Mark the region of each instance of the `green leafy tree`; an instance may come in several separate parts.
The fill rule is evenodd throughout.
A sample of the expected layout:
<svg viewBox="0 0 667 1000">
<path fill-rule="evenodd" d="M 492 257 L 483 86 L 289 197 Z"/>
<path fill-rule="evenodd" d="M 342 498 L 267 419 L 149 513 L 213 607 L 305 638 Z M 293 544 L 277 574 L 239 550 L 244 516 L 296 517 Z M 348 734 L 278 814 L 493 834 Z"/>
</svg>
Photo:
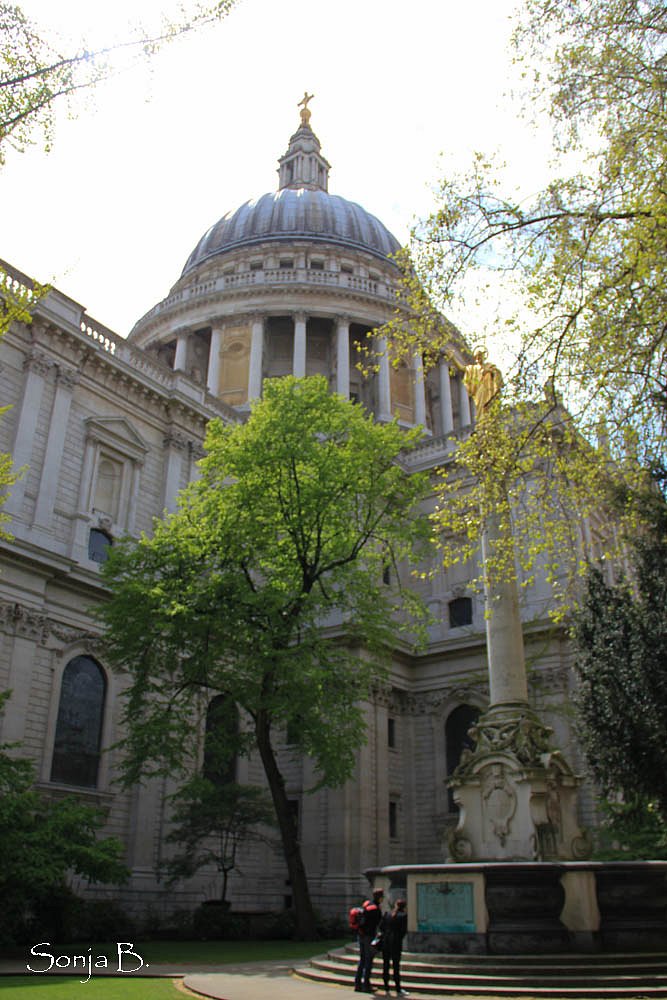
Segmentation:
<svg viewBox="0 0 667 1000">
<path fill-rule="evenodd" d="M 593 429 L 604 416 L 610 441 L 622 454 L 631 446 L 652 460 L 664 452 L 667 393 L 666 281 L 664 247 L 667 240 L 667 12 L 661 0 L 525 0 L 515 38 L 517 56 L 532 87 L 531 98 L 550 113 L 555 140 L 554 177 L 540 194 L 526 201 L 503 189 L 500 166 L 480 154 L 467 174 L 446 178 L 440 187 L 437 210 L 415 230 L 411 257 L 424 289 L 441 308 L 469 293 L 471 272 L 501 276 L 518 307 L 508 318 L 517 340 L 508 388 L 524 398 L 537 399 L 548 379 L 552 391 L 562 396 L 582 428 Z M 567 167 L 575 154 L 581 168 L 575 173 Z M 497 336 L 506 342 L 509 327 L 503 326 Z"/>
<path fill-rule="evenodd" d="M 337 786 L 349 778 L 365 732 L 361 702 L 384 675 L 398 628 L 410 644 L 423 606 L 412 588 L 383 584 L 383 569 L 414 557 L 417 544 L 429 537 L 429 524 L 416 508 L 429 487 L 423 475 L 406 475 L 399 465 L 402 452 L 414 446 L 420 434 L 401 431 L 396 424 L 378 425 L 359 406 L 330 393 L 324 377 L 268 381 L 246 424 L 228 427 L 214 420 L 209 426 L 200 479 L 182 493 L 178 512 L 154 524 L 154 535 L 116 546 L 103 572 L 112 595 L 102 611 L 111 656 L 131 677 L 124 717 L 125 781 L 131 785 L 145 772 L 173 774 L 199 768 L 204 712 L 212 696 L 222 693 L 246 713 L 247 727 L 240 727 L 236 751 L 259 753 L 273 803 L 292 890 L 299 937 L 313 937 L 315 924 L 297 832 L 275 744 L 288 728 L 297 735 L 297 748 L 314 761 L 320 785 Z"/>
<path fill-rule="evenodd" d="M 18 4 L 0 2 L 0 165 L 7 145 L 23 151 L 36 133 L 40 131 L 48 150 L 53 138 L 54 106 L 71 98 L 78 93 L 92 88 L 117 70 L 118 59 L 122 57 L 125 63 L 151 56 L 166 44 L 182 36 L 209 26 L 226 16 L 236 0 L 217 0 L 212 4 L 190 3 L 180 8 L 178 16 L 169 21 L 165 19 L 156 31 L 139 28 L 117 43 L 92 50 L 83 45 L 75 52 L 64 51 L 29 19 Z"/>
<path fill-rule="evenodd" d="M 605 795 L 612 799 L 620 793 L 627 807 L 618 818 L 630 829 L 651 802 L 664 823 L 667 819 L 667 506 L 661 498 L 647 500 L 652 520 L 652 529 L 636 541 L 636 565 L 632 580 L 611 585 L 597 568 L 591 568 L 583 601 L 575 616 L 574 635 L 580 684 L 577 701 L 582 743 L 593 774 Z"/>
<path fill-rule="evenodd" d="M 12 941 L 30 917 L 38 916 L 39 903 L 62 886 L 71 872 L 84 876 L 93 882 L 116 883 L 124 881 L 128 873 L 122 859 L 124 846 L 115 838 L 100 838 L 99 834 L 105 820 L 100 811 L 81 804 L 73 795 L 53 802 L 33 789 L 34 770 L 30 761 L 15 758 L 8 752 L 17 746 L 5 743 L 0 745 L 0 883 L 2 902 L 0 918 L 0 940 Z M 8 698 L 8 691 L 0 694 L 0 711 Z"/>
<path fill-rule="evenodd" d="M 170 820 L 177 825 L 166 837 L 168 843 L 180 845 L 181 850 L 166 862 L 165 868 L 170 884 L 192 876 L 203 867 L 214 867 L 222 878 L 220 901 L 226 903 L 229 876 L 237 867 L 239 849 L 250 843 L 268 839 L 260 827 L 275 826 L 275 813 L 271 802 L 263 789 L 253 786 L 245 786 L 230 782 L 219 784 L 200 775 L 196 775 L 172 797 L 175 807 Z"/>
<path fill-rule="evenodd" d="M 523 69 L 529 105 L 549 114 L 554 138 L 554 176 L 541 192 L 527 199 L 506 187 L 502 165 L 486 154 L 477 154 L 467 172 L 444 178 L 437 193 L 436 209 L 415 228 L 409 247 L 399 258 L 405 284 L 401 307 L 386 330 L 394 359 L 422 350 L 428 363 L 440 358 L 452 340 L 459 343 L 458 361 L 450 351 L 450 365 L 461 367 L 460 335 L 440 314 L 456 306 L 463 314 L 473 287 L 484 296 L 486 283 L 507 293 L 505 312 L 484 335 L 491 357 L 504 368 L 505 384 L 494 427 L 474 434 L 458 448 L 455 472 L 443 478 L 440 518 L 445 537 L 464 547 L 445 546 L 445 562 L 463 559 L 478 547 L 489 502 L 500 504 L 500 516 L 514 524 L 517 552 L 504 560 L 503 572 L 514 574 L 520 564 L 529 583 L 535 570 L 544 570 L 562 592 L 561 610 L 573 601 L 573 578 L 584 565 L 580 541 L 566 526 L 605 512 L 617 476 L 641 493 L 643 468 L 664 460 L 667 411 L 667 280 L 664 249 L 667 241 L 667 12 L 660 0 L 524 0 L 514 38 L 516 60 Z M 615 511 L 619 529 L 603 540 L 607 549 L 637 531 L 643 512 L 629 491 L 625 509 Z"/>
</svg>

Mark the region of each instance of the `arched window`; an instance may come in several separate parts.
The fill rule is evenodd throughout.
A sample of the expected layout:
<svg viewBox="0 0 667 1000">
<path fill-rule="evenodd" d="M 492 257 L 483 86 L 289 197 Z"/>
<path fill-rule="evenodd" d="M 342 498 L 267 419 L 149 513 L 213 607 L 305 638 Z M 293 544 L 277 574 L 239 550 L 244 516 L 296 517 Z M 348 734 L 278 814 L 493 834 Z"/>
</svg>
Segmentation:
<svg viewBox="0 0 667 1000">
<path fill-rule="evenodd" d="M 51 781 L 84 787 L 96 787 L 100 756 L 102 728 L 106 689 L 106 679 L 102 670 L 94 660 L 87 656 L 77 656 L 68 663 L 63 672 L 51 772 Z"/>
<path fill-rule="evenodd" d="M 445 731 L 447 778 L 451 776 L 460 763 L 462 754 L 465 749 L 473 750 L 476 745 L 467 732 L 476 722 L 480 714 L 478 709 L 469 705 L 461 705 L 454 709 L 447 718 L 445 725 Z M 448 789 L 448 803 L 450 812 L 456 811 L 456 805 L 454 801 L 452 789 Z"/>
<path fill-rule="evenodd" d="M 222 694 L 212 699 L 208 706 L 206 720 L 203 767 L 203 776 L 217 785 L 221 785 L 236 781 L 237 759 L 236 748 L 239 725 L 238 708 L 228 695 Z"/>
</svg>

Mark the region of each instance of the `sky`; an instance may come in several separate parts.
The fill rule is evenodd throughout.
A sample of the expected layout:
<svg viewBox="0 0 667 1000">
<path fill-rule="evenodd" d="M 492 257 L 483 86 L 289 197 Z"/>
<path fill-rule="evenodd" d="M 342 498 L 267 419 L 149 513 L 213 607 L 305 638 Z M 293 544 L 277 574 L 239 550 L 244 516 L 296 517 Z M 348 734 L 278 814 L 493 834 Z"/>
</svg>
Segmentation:
<svg viewBox="0 0 667 1000">
<path fill-rule="evenodd" d="M 498 151 L 517 187 L 528 195 L 542 185 L 548 150 L 545 132 L 535 131 L 519 116 L 509 41 L 514 0 L 337 0 L 332 4 L 283 4 L 273 0 L 243 0 L 219 25 L 175 42 L 149 62 L 116 76 L 73 104 L 74 117 L 60 115 L 53 148 L 46 154 L 38 141 L 24 153 L 10 153 L 0 175 L 0 256 L 39 281 L 52 283 L 85 307 L 89 315 L 124 337 L 145 312 L 167 295 L 199 237 L 224 213 L 277 187 L 277 163 L 299 123 L 298 103 L 305 90 L 313 95 L 311 125 L 331 166 L 329 191 L 364 205 L 404 243 L 413 222 L 434 207 L 434 187 L 441 175 L 466 168 L 475 150 Z M 149 25 L 172 0 L 116 0 L 113 5 L 93 0 L 24 0 L 22 7 L 46 33 L 58 33 L 61 49 L 76 50 L 82 37 L 93 45 L 124 37 L 138 10 Z M 469 315 L 451 317 L 471 336 L 479 320 L 471 303 Z"/>
</svg>

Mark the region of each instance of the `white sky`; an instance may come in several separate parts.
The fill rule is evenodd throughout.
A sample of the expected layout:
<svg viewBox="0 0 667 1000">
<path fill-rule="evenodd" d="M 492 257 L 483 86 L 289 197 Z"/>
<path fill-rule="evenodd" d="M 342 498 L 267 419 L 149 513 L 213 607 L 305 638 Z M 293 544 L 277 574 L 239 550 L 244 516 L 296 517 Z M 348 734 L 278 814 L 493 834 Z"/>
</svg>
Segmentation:
<svg viewBox="0 0 667 1000">
<path fill-rule="evenodd" d="M 500 149 L 514 180 L 530 193 L 541 186 L 548 149 L 545 132 L 535 133 L 518 119 L 512 100 L 505 95 L 511 85 L 510 20 L 514 0 L 338 0 L 330 4 L 291 4 L 270 0 L 245 0 L 217 27 L 173 44 L 146 68 L 115 77 L 76 105 L 77 117 L 60 123 L 52 153 L 44 154 L 38 143 L 24 154 L 10 154 L 0 177 L 0 256 L 41 281 L 50 281 L 85 306 L 91 316 L 125 336 L 139 317 L 166 295 L 199 237 L 225 212 L 277 186 L 276 166 L 300 120 L 297 105 L 305 89 L 314 94 L 311 124 L 332 167 L 329 191 L 358 202 L 374 214 L 403 242 L 415 217 L 432 208 L 431 188 L 445 169 L 466 167 L 474 150 Z M 120 36 L 137 9 L 145 19 L 168 6 L 167 0 L 115 0 L 114 5 L 95 0 L 24 0 L 23 7 L 38 23 L 54 25 L 77 39 L 84 25 L 92 41 Z M 470 322 L 454 317 L 471 337 L 476 318 L 471 304 Z"/>
</svg>

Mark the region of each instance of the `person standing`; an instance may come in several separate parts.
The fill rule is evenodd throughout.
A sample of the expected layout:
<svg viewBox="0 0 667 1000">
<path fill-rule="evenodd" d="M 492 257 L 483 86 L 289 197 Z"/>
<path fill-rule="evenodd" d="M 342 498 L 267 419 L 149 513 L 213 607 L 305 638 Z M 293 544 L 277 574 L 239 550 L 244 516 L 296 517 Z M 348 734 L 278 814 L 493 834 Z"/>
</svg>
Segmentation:
<svg viewBox="0 0 667 1000">
<path fill-rule="evenodd" d="M 389 995 L 390 990 L 389 981 L 389 971 L 391 962 L 393 975 L 397 996 L 408 996 L 409 994 L 401 988 L 400 968 L 403 940 L 407 930 L 406 899 L 397 899 L 393 908 L 382 916 L 380 927 L 383 957 L 383 978 L 386 995 Z"/>
<path fill-rule="evenodd" d="M 372 993 L 373 989 L 370 982 L 373 959 L 377 947 L 373 944 L 382 918 L 381 902 L 384 897 L 383 889 L 377 889 L 373 891 L 372 900 L 365 901 L 362 906 L 363 912 L 358 933 L 358 939 L 360 956 L 355 978 L 355 991 L 360 992 Z"/>
</svg>

